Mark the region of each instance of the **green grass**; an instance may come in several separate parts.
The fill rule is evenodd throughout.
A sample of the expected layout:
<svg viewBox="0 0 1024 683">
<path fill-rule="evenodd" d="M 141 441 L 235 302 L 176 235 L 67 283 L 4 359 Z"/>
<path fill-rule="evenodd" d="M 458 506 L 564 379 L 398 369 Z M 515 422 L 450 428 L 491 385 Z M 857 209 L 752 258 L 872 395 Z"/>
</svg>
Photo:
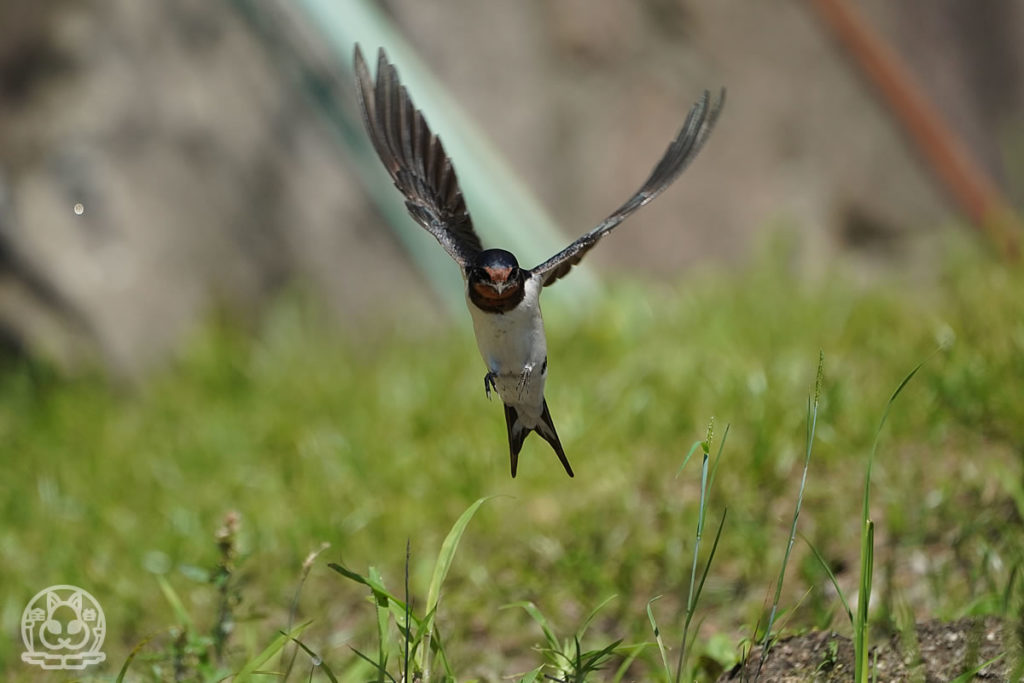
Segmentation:
<svg viewBox="0 0 1024 683">
<path fill-rule="evenodd" d="M 806 455 L 807 396 L 814 391 L 819 350 L 826 365 L 799 527 L 850 596 L 858 589 L 865 467 L 887 399 L 902 377 L 941 345 L 893 405 L 873 468 L 869 516 L 874 524 L 874 627 L 894 629 L 896 608 L 943 619 L 978 613 L 1018 613 L 1024 540 L 1024 275 L 974 255 L 959 257 L 930 288 L 891 282 L 863 288 L 834 274 L 826 281 L 802 284 L 772 257 L 743 275 L 706 272 L 666 289 L 614 281 L 595 307 L 571 313 L 549 306 L 550 408 L 578 477 L 570 481 L 540 438 L 527 439 L 517 480 L 509 480 L 502 410 L 483 396 L 482 367 L 467 325 L 369 333 L 371 344 L 325 323 L 321 309 L 300 296 L 285 296 L 251 335 L 220 317 L 211 322 L 175 361 L 139 386 L 112 385 L 94 376 L 64 379 L 42 362 L 14 364 L 0 372 L 0 626 L 0 667 L 6 679 L 50 680 L 19 662 L 21 609 L 31 596 L 50 584 L 78 584 L 96 596 L 107 614 L 106 665 L 89 670 L 113 679 L 139 641 L 152 636 L 131 662 L 129 678 L 208 657 L 208 671 L 281 670 L 297 646 L 280 634 L 304 627 L 298 639 L 324 661 L 315 679 L 373 679 L 375 668 L 352 651 L 377 655 L 380 616 L 364 587 L 329 569 L 328 562 L 377 578 L 403 602 L 407 541 L 409 604 L 416 619 L 433 619 L 448 664 L 459 680 L 532 672 L 559 653 L 580 659 L 616 644 L 593 677 L 610 681 L 630 656 L 626 681 L 666 670 L 647 615 L 651 598 L 670 663 L 676 661 L 687 616 L 701 485 L 696 467 L 674 475 L 711 416 L 732 428 L 706 509 L 729 512 L 687 636 L 689 669 L 711 676 L 755 625 L 766 623 L 765 598 L 778 587 Z M 779 607 L 785 629 L 833 626 L 849 635 L 849 623 L 824 571 L 806 545 L 794 545 Z M 482 497 L 492 497 L 465 527 L 443 584 L 431 583 L 440 550 L 457 519 Z M 232 510 L 241 517 L 228 563 L 214 535 Z M 552 634 L 586 634 L 550 643 L 530 611 L 502 606 L 532 603 Z M 331 545 L 311 564 L 293 611 L 305 559 L 325 541 Z M 300 650 L 291 678 L 307 680 L 311 656 Z M 230 625 L 219 661 L 212 653 L 225 624 Z M 402 623 L 392 611 L 390 643 Z"/>
</svg>

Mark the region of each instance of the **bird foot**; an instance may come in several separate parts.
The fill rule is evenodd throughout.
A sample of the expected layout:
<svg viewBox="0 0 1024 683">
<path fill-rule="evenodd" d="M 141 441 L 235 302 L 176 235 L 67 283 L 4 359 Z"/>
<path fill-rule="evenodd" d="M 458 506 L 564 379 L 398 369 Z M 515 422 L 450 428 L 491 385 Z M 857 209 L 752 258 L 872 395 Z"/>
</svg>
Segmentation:
<svg viewBox="0 0 1024 683">
<path fill-rule="evenodd" d="M 532 373 L 534 367 L 533 364 L 527 364 L 520 375 L 517 385 L 517 391 L 521 396 L 525 390 Z"/>
<path fill-rule="evenodd" d="M 495 379 L 497 375 L 493 372 L 489 372 L 485 374 L 484 381 L 485 393 L 489 401 L 491 398 L 491 390 L 494 389 L 496 390 Z"/>
</svg>

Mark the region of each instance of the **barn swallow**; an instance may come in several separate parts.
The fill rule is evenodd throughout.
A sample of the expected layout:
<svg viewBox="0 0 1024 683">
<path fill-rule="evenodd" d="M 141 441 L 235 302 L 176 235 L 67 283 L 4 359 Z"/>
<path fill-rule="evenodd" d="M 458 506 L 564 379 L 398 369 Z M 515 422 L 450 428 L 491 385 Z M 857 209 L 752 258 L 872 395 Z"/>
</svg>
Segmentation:
<svg viewBox="0 0 1024 683">
<path fill-rule="evenodd" d="M 519 454 L 526 436 L 533 430 L 550 444 L 568 475 L 574 475 L 555 428 L 544 395 L 548 364 L 545 334 L 539 301 L 541 290 L 566 275 L 602 237 L 667 188 L 697 155 L 713 128 L 725 101 L 725 89 L 713 103 L 707 90 L 692 107 L 683 126 L 642 187 L 606 219 L 558 253 L 534 268 L 522 268 L 513 254 L 503 249 L 484 249 L 472 223 L 452 165 L 439 138 L 431 132 L 421 112 L 416 109 L 383 49 L 379 51 L 375 81 L 371 76 L 358 44 L 354 54 L 357 97 L 369 138 L 416 222 L 433 235 L 462 271 L 468 308 L 471 314 L 478 347 L 487 369 L 483 382 L 488 399 L 493 388 L 504 403 L 512 476 L 516 477 Z"/>
</svg>

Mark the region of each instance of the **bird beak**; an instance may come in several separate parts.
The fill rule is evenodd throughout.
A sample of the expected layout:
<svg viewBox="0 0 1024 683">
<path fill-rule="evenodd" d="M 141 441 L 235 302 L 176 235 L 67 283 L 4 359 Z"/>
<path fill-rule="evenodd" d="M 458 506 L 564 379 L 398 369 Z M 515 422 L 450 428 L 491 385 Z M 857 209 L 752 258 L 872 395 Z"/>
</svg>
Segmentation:
<svg viewBox="0 0 1024 683">
<path fill-rule="evenodd" d="M 506 290 L 514 286 L 516 282 L 510 279 L 511 269 L 507 268 L 485 268 L 490 280 L 489 284 L 500 294 Z"/>
</svg>

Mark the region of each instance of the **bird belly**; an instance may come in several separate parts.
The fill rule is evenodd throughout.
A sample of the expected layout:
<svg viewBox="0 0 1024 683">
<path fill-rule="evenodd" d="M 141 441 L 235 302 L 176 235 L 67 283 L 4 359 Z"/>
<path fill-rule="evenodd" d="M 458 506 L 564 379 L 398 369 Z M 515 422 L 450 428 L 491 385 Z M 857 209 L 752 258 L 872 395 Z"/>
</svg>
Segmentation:
<svg viewBox="0 0 1024 683">
<path fill-rule="evenodd" d="M 488 313 L 469 303 L 478 347 L 489 372 L 494 374 L 494 387 L 504 403 L 515 408 L 524 424 L 531 427 L 539 422 L 543 407 L 547 352 L 542 318 L 538 302 L 538 293 L 528 280 L 526 295 L 518 307 L 504 313 Z"/>
</svg>

